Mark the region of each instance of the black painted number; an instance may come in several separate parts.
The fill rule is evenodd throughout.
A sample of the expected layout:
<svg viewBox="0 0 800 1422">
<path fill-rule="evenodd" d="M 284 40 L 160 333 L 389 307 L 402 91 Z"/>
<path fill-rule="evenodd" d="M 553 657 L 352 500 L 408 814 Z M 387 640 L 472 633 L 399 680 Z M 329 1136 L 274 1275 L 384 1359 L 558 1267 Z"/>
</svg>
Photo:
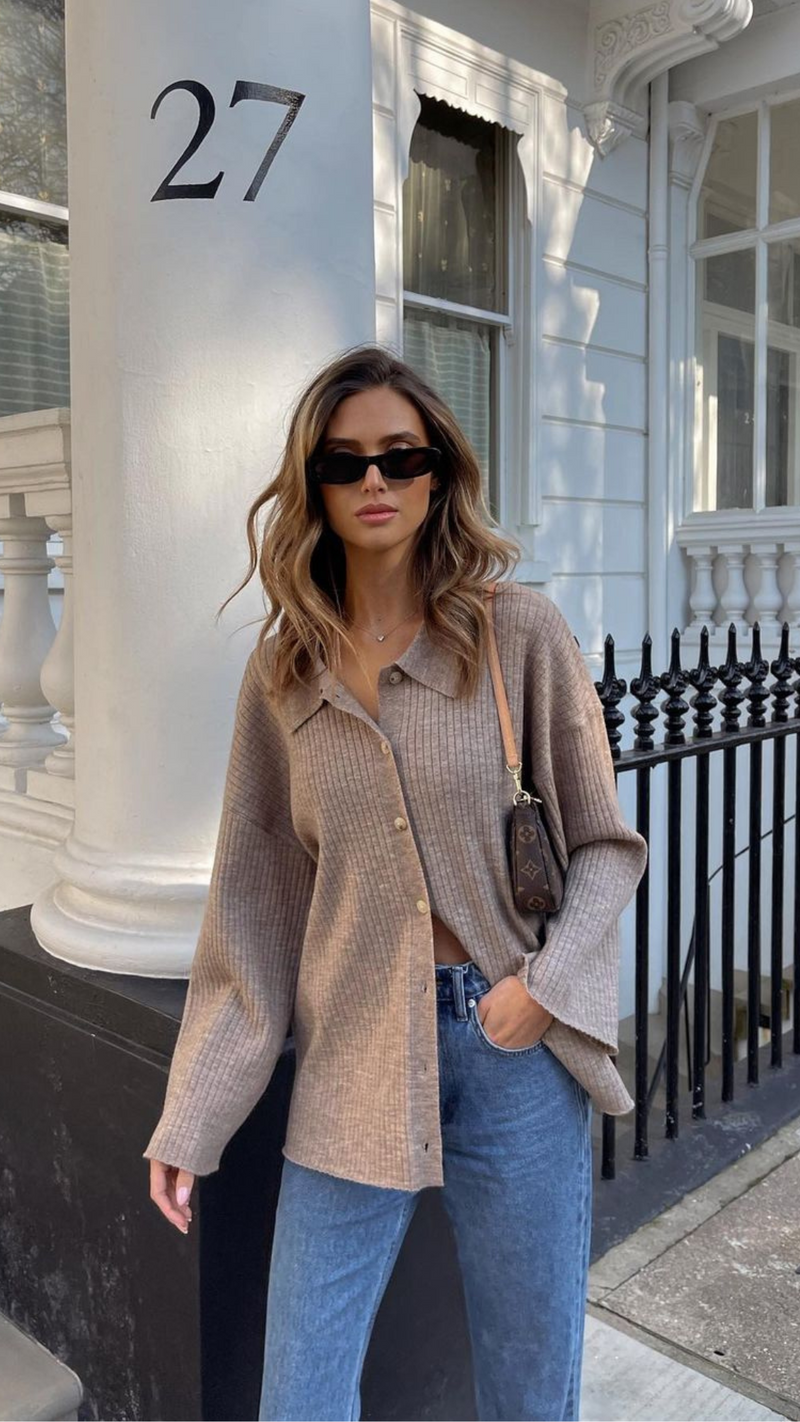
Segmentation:
<svg viewBox="0 0 800 1422">
<path fill-rule="evenodd" d="M 214 122 L 216 112 L 214 99 L 208 88 L 199 81 L 187 79 L 174 82 L 164 88 L 154 101 L 150 115 L 153 120 L 165 95 L 181 88 L 192 94 L 198 105 L 198 120 L 196 129 L 190 141 L 152 195 L 151 201 L 196 198 L 214 198 L 224 175 L 224 169 L 207 182 L 175 183 L 172 179 L 200 146 Z M 238 79 L 235 84 L 230 108 L 244 100 L 255 100 L 286 105 L 287 111 L 258 168 L 244 197 L 245 201 L 254 201 L 265 177 L 299 110 L 305 96 L 299 92 L 285 89 L 273 85 Z"/>
</svg>

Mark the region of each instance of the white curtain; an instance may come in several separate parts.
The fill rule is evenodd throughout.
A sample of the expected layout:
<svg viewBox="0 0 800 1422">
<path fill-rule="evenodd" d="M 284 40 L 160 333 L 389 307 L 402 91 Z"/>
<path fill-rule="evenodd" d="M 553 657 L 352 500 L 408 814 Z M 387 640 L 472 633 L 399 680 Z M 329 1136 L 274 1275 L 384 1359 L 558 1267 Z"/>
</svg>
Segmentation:
<svg viewBox="0 0 800 1422">
<path fill-rule="evenodd" d="M 69 337 L 68 248 L 64 240 L 54 240 L 54 234 L 42 224 L 6 219 L 0 221 L 0 415 L 69 405 Z"/>
<path fill-rule="evenodd" d="M 450 406 L 475 451 L 481 468 L 485 500 L 489 502 L 488 480 L 490 459 L 491 333 L 489 329 L 442 313 L 417 309 L 406 306 L 403 330 L 404 359 L 430 383 Z"/>
</svg>

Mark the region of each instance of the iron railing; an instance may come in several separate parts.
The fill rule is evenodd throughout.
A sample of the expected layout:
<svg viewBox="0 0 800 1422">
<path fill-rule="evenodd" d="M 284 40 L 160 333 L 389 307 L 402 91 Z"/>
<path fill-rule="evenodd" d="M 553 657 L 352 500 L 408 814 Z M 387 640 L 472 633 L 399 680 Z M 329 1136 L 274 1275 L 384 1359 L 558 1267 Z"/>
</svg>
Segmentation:
<svg viewBox="0 0 800 1422">
<path fill-rule="evenodd" d="M 666 916 L 664 941 L 666 968 L 666 1034 L 652 1076 L 649 1080 L 648 1031 L 651 872 L 649 863 L 637 890 L 635 906 L 635 966 L 634 1159 L 647 1158 L 649 1122 L 657 1087 L 665 1079 L 664 1136 L 675 1139 L 679 1132 L 680 1015 L 685 1013 L 688 1078 L 693 1119 L 706 1117 L 710 1021 L 710 884 L 722 873 L 719 946 L 721 987 L 721 1101 L 734 1100 L 736 859 L 748 855 L 746 954 L 747 1083 L 758 1083 L 761 990 L 762 840 L 771 837 L 770 972 L 770 1066 L 783 1066 L 785 827 L 795 817 L 800 791 L 800 679 L 791 683 L 792 673 L 800 673 L 800 657 L 789 656 L 789 624 L 783 622 L 778 656 L 770 663 L 762 656 L 759 623 L 751 628 L 751 655 L 745 663 L 738 660 L 736 626 L 729 625 L 726 662 L 716 668 L 708 663 L 708 627 L 701 629 L 698 661 L 694 669 L 682 669 L 679 631 L 672 631 L 670 668 L 661 674 L 652 672 L 650 635 L 643 638 L 640 674 L 630 682 L 635 733 L 631 750 L 619 749 L 626 718 L 618 705 L 629 689 L 616 674 L 613 637 L 605 638 L 604 678 L 595 684 L 601 702 L 616 773 L 636 776 L 636 828 L 651 843 L 651 782 L 656 767 L 666 766 Z M 795 833 L 793 875 L 793 977 L 791 1053 L 800 1053 L 800 835 Z M 710 756 L 722 756 L 721 863 L 709 872 Z M 687 864 L 681 834 L 684 764 L 696 759 L 693 864 Z M 748 834 L 745 846 L 736 851 L 736 806 L 739 751 L 748 750 Z M 602 1177 L 615 1177 L 615 1116 L 602 1116 Z M 765 741 L 773 746 L 771 828 L 762 827 Z M 688 870 L 693 898 L 693 923 L 685 956 L 681 940 L 681 899 Z M 786 738 L 795 737 L 795 776 L 787 815 Z M 691 1035 L 688 1017 L 689 974 L 694 968 Z M 663 715 L 663 740 L 656 746 L 653 729 Z M 693 725 L 688 733 L 685 723 L 691 708 Z M 661 691 L 667 692 L 658 709 L 654 703 Z M 688 705 L 682 693 L 693 686 Z"/>
</svg>

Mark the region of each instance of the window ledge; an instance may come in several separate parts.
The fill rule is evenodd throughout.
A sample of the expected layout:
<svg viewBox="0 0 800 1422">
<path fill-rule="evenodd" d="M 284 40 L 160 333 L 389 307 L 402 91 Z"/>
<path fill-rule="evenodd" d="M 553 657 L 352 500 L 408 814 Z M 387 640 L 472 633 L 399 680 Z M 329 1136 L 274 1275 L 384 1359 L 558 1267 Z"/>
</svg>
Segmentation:
<svg viewBox="0 0 800 1422">
<path fill-rule="evenodd" d="M 784 543 L 800 538 L 800 505 L 763 508 L 759 511 L 740 509 L 696 511 L 686 516 L 676 531 L 676 541 L 688 550 L 696 546 L 718 546 L 729 542 L 749 544 L 762 541 Z"/>
</svg>

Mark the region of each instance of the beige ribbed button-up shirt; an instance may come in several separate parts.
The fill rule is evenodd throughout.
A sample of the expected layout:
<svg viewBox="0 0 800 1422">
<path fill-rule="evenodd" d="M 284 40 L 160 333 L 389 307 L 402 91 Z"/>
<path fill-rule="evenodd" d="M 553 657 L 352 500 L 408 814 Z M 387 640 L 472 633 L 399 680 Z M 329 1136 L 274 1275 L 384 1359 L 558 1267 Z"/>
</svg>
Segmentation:
<svg viewBox="0 0 800 1422">
<path fill-rule="evenodd" d="M 543 800 L 557 850 L 569 860 L 563 904 L 557 915 L 521 914 L 513 902 L 506 851 L 506 825 L 513 795 L 488 663 L 474 699 L 457 697 L 457 661 L 422 626 L 404 653 L 379 672 L 379 723 L 318 660 L 312 678 L 280 699 L 267 692 L 255 648 L 248 659 L 239 694 L 209 893 L 160 1119 L 143 1154 L 203 1175 L 217 1169 L 223 1149 L 266 1089 L 291 1026 L 296 1050 L 296 1071 L 283 1155 L 297 1162 L 347 1179 L 410 1190 L 443 1183 L 432 910 L 450 927 L 491 983 L 515 973 L 554 1017 L 544 1036 L 546 1045 L 589 1092 L 596 1109 L 622 1115 L 634 1106 L 612 1059 L 618 1048 L 619 914 L 632 896 L 646 865 L 646 843 L 622 818 L 600 702 L 570 627 L 551 599 L 521 583 L 499 583 L 494 612 L 498 649 L 520 753 Z"/>
</svg>

